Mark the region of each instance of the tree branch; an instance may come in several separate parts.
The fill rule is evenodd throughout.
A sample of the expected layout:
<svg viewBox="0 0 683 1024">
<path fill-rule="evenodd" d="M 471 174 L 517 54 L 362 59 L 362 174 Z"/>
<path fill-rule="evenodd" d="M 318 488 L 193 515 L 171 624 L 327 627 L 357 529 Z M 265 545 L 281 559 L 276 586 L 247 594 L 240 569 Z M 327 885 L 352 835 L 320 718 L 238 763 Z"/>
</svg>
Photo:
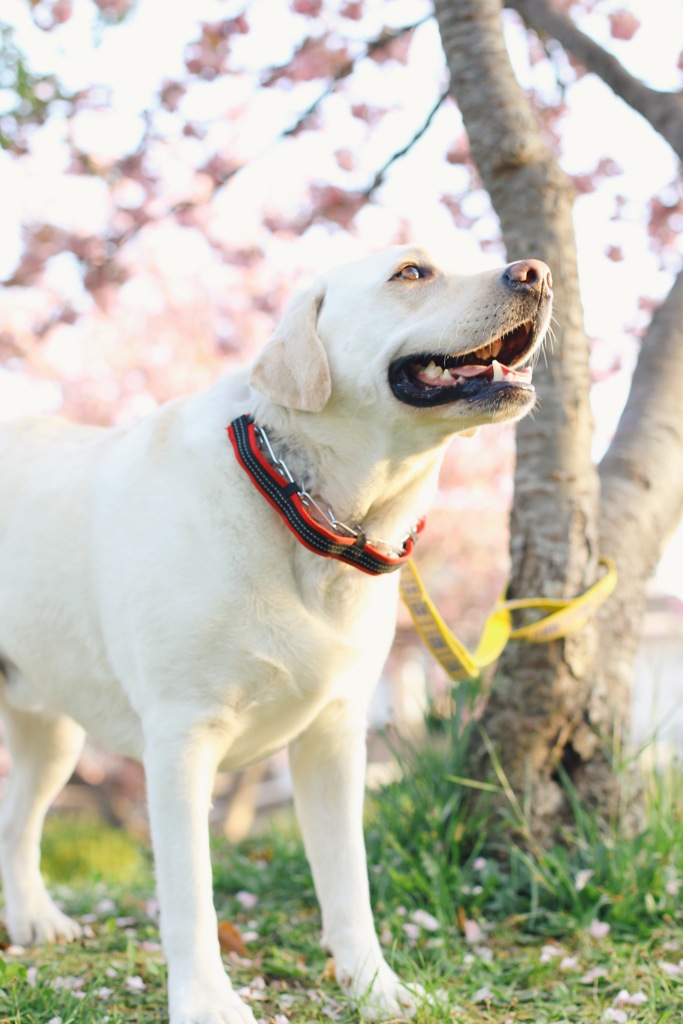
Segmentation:
<svg viewBox="0 0 683 1024">
<path fill-rule="evenodd" d="M 683 444 L 683 408 L 675 370 L 683 344 L 683 270 L 665 301 L 655 313 L 643 342 L 629 397 L 614 438 L 599 468 L 602 493 L 600 528 L 600 550 L 614 559 L 619 570 L 619 585 L 600 617 L 600 645 L 602 658 L 609 666 L 615 690 L 628 707 L 633 658 L 639 641 L 645 597 L 643 582 L 649 578 L 683 512 L 683 478 L 680 467 Z"/>
<path fill-rule="evenodd" d="M 532 28 L 540 35 L 553 37 L 590 72 L 594 73 L 604 81 L 616 95 L 646 119 L 652 126 L 671 146 L 683 160 L 683 96 L 679 93 L 661 92 L 651 88 L 629 73 L 617 59 L 584 33 L 562 12 L 553 7 L 549 0 L 505 0 L 507 6 L 516 10 L 528 26 Z"/>
<path fill-rule="evenodd" d="M 599 467 L 602 492 L 602 549 L 624 565 L 640 566 L 645 575 L 649 575 L 659 559 L 669 534 L 678 522 L 683 511 L 683 475 L 680 471 L 681 452 L 683 448 L 683 404 L 674 374 L 683 346 L 683 271 L 681 271 L 664 303 L 656 310 L 643 340 L 628 399 L 613 439 Z"/>
<path fill-rule="evenodd" d="M 398 39 L 414 30 L 433 17 L 429 14 L 410 24 L 402 26 L 392 31 L 385 31 L 377 38 L 367 43 L 365 51 L 347 62 L 335 72 L 326 86 L 305 111 L 303 111 L 291 125 L 283 131 L 282 138 L 297 133 L 304 124 L 315 112 L 321 103 L 334 92 L 338 84 L 351 74 L 359 60 L 368 58 L 374 53 L 390 45 Z M 277 80 L 273 72 L 261 82 L 261 87 L 268 87 Z M 280 68 L 278 77 L 283 77 L 285 68 Z"/>
<path fill-rule="evenodd" d="M 409 152 L 415 144 L 428 130 L 436 114 L 450 94 L 450 87 L 443 91 L 430 111 L 421 127 L 415 132 L 406 144 L 392 154 L 376 173 L 371 184 L 363 194 L 369 200 L 372 195 L 384 182 L 388 170 L 394 163 Z"/>
</svg>

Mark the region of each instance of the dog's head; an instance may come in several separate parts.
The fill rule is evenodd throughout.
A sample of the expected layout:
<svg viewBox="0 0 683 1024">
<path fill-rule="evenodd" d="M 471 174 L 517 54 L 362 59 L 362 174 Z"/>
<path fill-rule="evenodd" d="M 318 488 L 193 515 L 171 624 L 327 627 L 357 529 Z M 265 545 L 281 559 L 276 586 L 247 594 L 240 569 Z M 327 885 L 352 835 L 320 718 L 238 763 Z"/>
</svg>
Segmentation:
<svg viewBox="0 0 683 1024">
<path fill-rule="evenodd" d="M 447 432 L 457 432 L 486 423 L 517 420 L 532 408 L 536 400 L 529 364 L 542 342 L 551 319 L 552 283 L 549 268 L 539 260 L 521 260 L 500 269 L 470 276 L 440 270 L 421 248 L 400 246 L 325 274 L 311 289 L 296 296 L 253 369 L 251 383 L 276 404 L 316 413 L 334 401 L 355 410 L 381 402 L 388 416 L 408 406 L 439 420 Z"/>
</svg>

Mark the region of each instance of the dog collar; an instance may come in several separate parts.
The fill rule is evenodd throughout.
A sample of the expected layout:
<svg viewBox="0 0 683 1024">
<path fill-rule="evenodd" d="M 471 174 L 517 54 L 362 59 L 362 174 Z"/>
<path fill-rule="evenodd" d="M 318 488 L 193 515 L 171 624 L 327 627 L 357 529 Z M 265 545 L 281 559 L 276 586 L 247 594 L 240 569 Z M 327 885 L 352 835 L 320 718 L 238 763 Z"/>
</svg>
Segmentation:
<svg viewBox="0 0 683 1024">
<path fill-rule="evenodd" d="M 285 524 L 305 547 L 318 554 L 345 562 L 371 575 L 379 575 L 399 569 L 411 555 L 416 541 L 424 526 L 424 519 L 420 520 L 398 548 L 366 537 L 361 527 L 340 523 L 329 508 L 325 510 L 308 492 L 295 481 L 284 462 L 275 456 L 265 430 L 257 426 L 250 415 L 243 415 L 232 422 L 227 429 L 237 460 L 256 487 L 281 517 Z"/>
</svg>

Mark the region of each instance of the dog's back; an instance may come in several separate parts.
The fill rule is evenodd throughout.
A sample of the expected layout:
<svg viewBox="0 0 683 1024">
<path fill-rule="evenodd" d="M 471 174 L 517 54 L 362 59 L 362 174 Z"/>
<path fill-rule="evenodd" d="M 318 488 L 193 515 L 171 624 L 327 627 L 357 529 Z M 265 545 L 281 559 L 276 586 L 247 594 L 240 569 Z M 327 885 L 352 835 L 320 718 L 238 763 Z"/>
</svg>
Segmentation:
<svg viewBox="0 0 683 1024">
<path fill-rule="evenodd" d="M 23 665 L 33 679 L 49 686 L 78 670 L 77 666 L 92 660 L 93 608 L 89 599 L 87 555 L 89 547 L 91 490 L 98 460 L 112 433 L 102 428 L 77 426 L 55 419 L 25 419 L 0 425 L 0 659 L 5 665 L 14 684 L 10 696 L 20 702 L 19 672 L 9 673 L 9 666 Z"/>
</svg>

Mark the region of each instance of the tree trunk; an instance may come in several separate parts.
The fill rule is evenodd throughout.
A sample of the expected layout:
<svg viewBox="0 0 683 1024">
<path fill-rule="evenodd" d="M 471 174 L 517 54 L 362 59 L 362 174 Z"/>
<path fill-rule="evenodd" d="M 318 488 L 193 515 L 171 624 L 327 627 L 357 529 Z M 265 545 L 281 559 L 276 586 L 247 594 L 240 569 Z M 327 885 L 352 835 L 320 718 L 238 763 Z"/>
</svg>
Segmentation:
<svg viewBox="0 0 683 1024">
<path fill-rule="evenodd" d="M 572 221 L 573 189 L 544 142 L 525 96 L 514 77 L 503 39 L 500 0 L 436 0 L 436 13 L 451 78 L 451 90 L 464 118 L 474 159 L 500 219 L 509 260 L 538 255 L 550 265 L 555 281 L 557 340 L 533 374 L 541 402 L 534 414 L 518 425 L 514 504 L 511 525 L 511 597 L 574 597 L 594 581 L 598 556 L 611 553 L 621 573 L 618 592 L 604 615 L 577 634 L 548 645 L 510 645 L 501 659 L 483 722 L 515 791 L 528 797 L 532 830 L 541 841 L 553 838 L 568 816 L 568 805 L 557 773 L 561 764 L 585 798 L 608 809 L 620 789 L 612 766 L 615 723 L 628 728 L 629 685 L 644 603 L 644 585 L 661 550 L 665 533 L 677 521 L 683 501 L 683 483 L 671 463 L 683 452 L 683 406 L 675 392 L 674 373 L 656 373 L 656 352 L 663 351 L 661 334 L 671 340 L 683 297 L 672 294 L 670 311 L 661 312 L 658 336 L 645 344 L 632 398 L 599 476 L 590 456 L 592 424 L 589 406 L 589 346 L 583 329 Z M 640 420 L 649 416 L 650 429 L 641 437 Z M 649 463 L 651 447 L 657 448 L 656 468 Z M 655 394 L 650 386 L 653 374 L 659 382 Z M 595 658 L 597 641 L 600 646 L 599 666 Z"/>
<path fill-rule="evenodd" d="M 646 583 L 661 557 L 666 543 L 683 514 L 683 406 L 676 369 L 683 350 L 683 271 L 678 277 L 668 297 L 655 313 L 643 342 L 629 397 L 614 438 L 600 466 L 602 493 L 600 524 L 601 549 L 618 563 L 620 576 L 619 587 L 600 617 L 600 648 L 606 685 L 625 701 L 629 701 L 633 659 L 640 636 Z"/>
</svg>

